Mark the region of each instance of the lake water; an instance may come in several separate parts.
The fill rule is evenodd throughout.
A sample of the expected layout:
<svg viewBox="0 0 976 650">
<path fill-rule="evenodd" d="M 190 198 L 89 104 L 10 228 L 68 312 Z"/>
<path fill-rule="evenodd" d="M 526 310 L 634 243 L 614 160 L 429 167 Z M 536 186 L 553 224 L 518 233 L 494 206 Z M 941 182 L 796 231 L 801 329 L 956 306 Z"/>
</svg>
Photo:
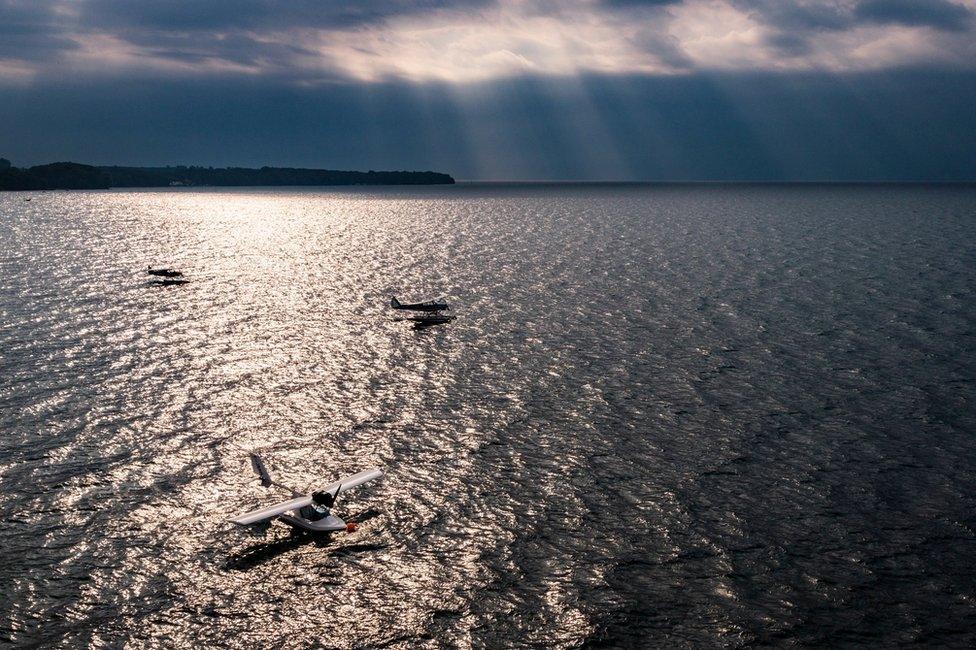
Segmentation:
<svg viewBox="0 0 976 650">
<path fill-rule="evenodd" d="M 450 187 L 61 192 L 0 194 L 0 643 L 72 646 L 377 647 L 868 645 L 922 644 L 971 647 L 976 641 L 976 195 L 973 186 L 460 185 Z M 275 523 L 262 539 L 227 522 L 228 517 L 289 496 L 260 486 L 248 464 L 251 451 L 260 452 L 278 479 L 304 490 L 376 464 L 388 475 L 342 499 L 337 513 L 360 523 L 358 532 L 315 540 Z M 391 319 L 390 296 L 406 300 L 445 297 L 458 320 L 421 331 Z M 192 280 L 183 287 L 147 287 L 146 264 L 176 266 Z"/>
</svg>

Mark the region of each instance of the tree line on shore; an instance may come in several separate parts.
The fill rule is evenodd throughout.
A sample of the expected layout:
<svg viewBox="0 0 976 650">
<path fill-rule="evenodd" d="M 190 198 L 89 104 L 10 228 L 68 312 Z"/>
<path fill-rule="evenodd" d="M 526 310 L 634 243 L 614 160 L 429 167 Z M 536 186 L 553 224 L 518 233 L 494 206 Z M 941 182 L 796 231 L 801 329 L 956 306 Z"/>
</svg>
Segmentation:
<svg viewBox="0 0 976 650">
<path fill-rule="evenodd" d="M 0 158 L 0 190 L 106 189 L 116 187 L 221 186 L 306 186 L 329 185 L 409 185 L 454 184 L 454 180 L 450 175 L 431 171 L 346 171 L 315 169 L 263 167 L 259 169 L 230 167 L 222 168 L 191 166 L 151 167 L 95 166 L 69 162 L 60 162 L 18 169 L 5 159 Z"/>
</svg>

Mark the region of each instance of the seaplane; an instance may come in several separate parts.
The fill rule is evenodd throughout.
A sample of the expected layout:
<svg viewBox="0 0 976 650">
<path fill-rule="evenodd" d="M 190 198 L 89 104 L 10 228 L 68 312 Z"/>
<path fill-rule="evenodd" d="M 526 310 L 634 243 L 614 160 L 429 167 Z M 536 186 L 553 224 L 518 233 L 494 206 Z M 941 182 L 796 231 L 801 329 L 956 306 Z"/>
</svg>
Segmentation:
<svg viewBox="0 0 976 650">
<path fill-rule="evenodd" d="M 250 454 L 252 468 L 259 476 L 263 487 L 278 487 L 291 492 L 293 498 L 231 518 L 230 522 L 243 526 L 257 528 L 262 531 L 276 518 L 298 530 L 316 533 L 339 532 L 354 532 L 357 525 L 353 522 L 345 522 L 331 512 L 340 494 L 383 476 L 383 472 L 378 468 L 371 468 L 341 479 L 309 494 L 304 495 L 272 479 L 262 459 L 256 454 Z"/>
<path fill-rule="evenodd" d="M 414 314 L 398 319 L 412 321 L 419 327 L 447 323 L 454 320 L 454 316 L 442 313 L 450 309 L 446 302 L 433 300 L 423 302 L 403 304 L 394 296 L 391 300 L 390 306 L 395 310 L 414 311 L 420 314 Z"/>
<path fill-rule="evenodd" d="M 166 286 L 183 285 L 189 283 L 189 279 L 183 277 L 183 272 L 169 268 L 159 268 L 155 269 L 151 266 L 147 266 L 147 272 L 152 278 L 149 283 L 151 286 Z"/>
<path fill-rule="evenodd" d="M 154 276 L 171 278 L 174 277 L 183 277 L 183 272 L 169 268 L 162 268 L 154 269 L 150 264 L 147 268 L 147 274 Z"/>
</svg>

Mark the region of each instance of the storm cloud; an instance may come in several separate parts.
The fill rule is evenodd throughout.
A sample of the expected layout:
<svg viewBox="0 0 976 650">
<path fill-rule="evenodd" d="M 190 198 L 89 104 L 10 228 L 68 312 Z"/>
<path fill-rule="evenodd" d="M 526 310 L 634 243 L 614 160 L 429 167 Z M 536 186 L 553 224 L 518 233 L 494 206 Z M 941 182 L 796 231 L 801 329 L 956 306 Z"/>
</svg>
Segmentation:
<svg viewBox="0 0 976 650">
<path fill-rule="evenodd" d="M 343 78 L 377 82 L 399 79 L 462 82 L 521 75 L 633 74 L 667 74 L 714 70 L 812 70 L 855 71 L 917 65 L 937 65 L 972 68 L 976 57 L 973 34 L 975 0 L 584 0 L 568 3 L 539 0 L 364 0 L 357 2 L 294 0 L 286 3 L 261 0 L 0 0 L 0 79 L 70 69 L 82 72 L 139 69 L 152 72 L 265 74 L 306 83 Z"/>
<path fill-rule="evenodd" d="M 56 11 L 58 3 L 53 0 L 0 0 L 0 62 L 5 59 L 42 64 L 57 58 L 65 52 L 78 48 L 78 44 L 69 37 L 69 31 Z"/>
<path fill-rule="evenodd" d="M 946 0 L 866 0 L 856 5 L 854 15 L 859 20 L 883 24 L 897 24 L 911 27 L 926 26 L 941 30 L 956 31 L 969 31 L 973 22 L 973 10 L 960 4 Z"/>
<path fill-rule="evenodd" d="M 897 25 L 907 27 L 926 27 L 951 31 L 964 31 L 970 29 L 974 13 L 971 7 L 949 0 L 862 0 L 854 2 L 832 2 L 821 0 L 798 0 L 794 2 L 785 2 L 778 0 L 736 0 L 736 6 L 748 11 L 764 23 L 803 34 L 810 31 L 829 30 L 847 30 L 866 25 Z"/>
</svg>

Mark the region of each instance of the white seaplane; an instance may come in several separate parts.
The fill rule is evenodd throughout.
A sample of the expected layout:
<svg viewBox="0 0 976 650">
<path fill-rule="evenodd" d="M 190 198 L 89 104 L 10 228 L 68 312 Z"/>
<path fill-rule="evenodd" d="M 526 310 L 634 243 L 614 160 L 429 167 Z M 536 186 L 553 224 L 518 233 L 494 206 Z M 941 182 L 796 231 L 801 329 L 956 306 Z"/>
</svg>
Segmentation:
<svg viewBox="0 0 976 650">
<path fill-rule="evenodd" d="M 372 468 L 334 482 L 308 495 L 302 495 L 296 491 L 283 485 L 272 479 L 261 458 L 255 454 L 251 454 L 251 464 L 256 473 L 260 476 L 262 484 L 266 487 L 276 486 L 290 491 L 294 495 L 292 499 L 246 513 L 230 519 L 231 522 L 244 526 L 268 525 L 270 521 L 276 518 L 297 529 L 315 533 L 344 531 L 351 532 L 356 531 L 356 523 L 346 522 L 332 514 L 330 510 L 335 504 L 339 494 L 383 476 L 383 472 L 378 468 Z"/>
</svg>

